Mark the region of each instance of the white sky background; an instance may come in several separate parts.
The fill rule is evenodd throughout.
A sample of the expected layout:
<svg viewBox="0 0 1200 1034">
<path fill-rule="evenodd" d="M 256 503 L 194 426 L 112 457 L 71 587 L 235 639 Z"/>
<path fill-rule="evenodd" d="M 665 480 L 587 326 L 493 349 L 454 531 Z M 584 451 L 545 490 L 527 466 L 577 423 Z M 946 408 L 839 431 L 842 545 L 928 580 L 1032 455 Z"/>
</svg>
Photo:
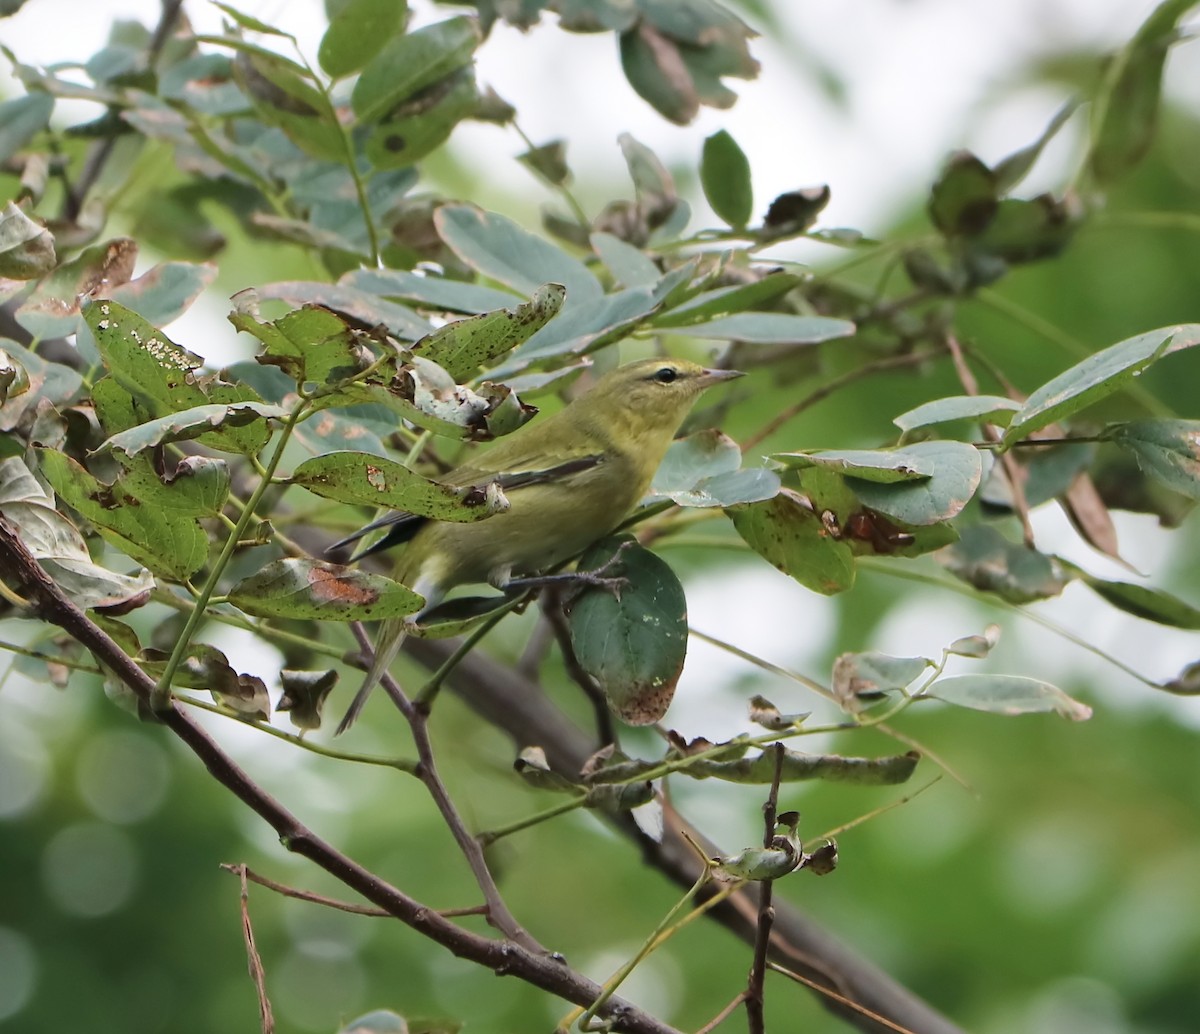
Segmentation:
<svg viewBox="0 0 1200 1034">
<path fill-rule="evenodd" d="M 1114 48 L 1129 38 L 1157 0 L 782 0 L 775 5 L 794 40 L 842 76 L 849 92 L 841 109 L 829 102 L 786 42 L 761 37 L 752 44 L 763 70 L 756 82 L 730 81 L 740 98 L 730 111 L 705 110 L 691 127 L 672 127 L 636 96 L 621 75 L 613 36 L 563 34 L 550 17 L 526 35 L 500 24 L 479 52 L 479 78 L 516 106 L 523 128 L 536 143 L 565 137 L 571 164 L 591 181 L 624 183 L 625 172 L 616 137 L 628 130 L 668 162 L 695 166 L 704 137 L 724 127 L 751 158 L 758 216 L 775 195 L 798 187 L 828 182 L 834 195 L 821 224 L 881 232 L 897 209 L 928 184 L 948 151 L 967 146 L 991 162 L 1030 142 L 1067 97 L 1040 91 L 1007 92 L 1002 103 L 990 102 L 996 87 L 1029 57 L 1070 47 Z M 820 677 L 810 663 L 828 633 L 830 605 L 771 571 L 761 570 L 736 595 L 754 602 L 740 622 L 727 614 L 730 584 L 706 582 L 688 588 L 695 625 Z M 13 17 L 0 22 L 0 40 L 30 64 L 85 59 L 100 46 L 115 18 L 136 18 L 151 26 L 159 14 L 158 0 L 31 0 Z M 1075 586 L 1062 599 L 1043 604 L 1043 611 L 1113 650 L 1155 677 L 1170 677 L 1195 656 L 1192 637 L 1119 614 Z M 985 618 L 943 598 L 883 627 L 876 649 L 934 655 L 949 638 L 978 631 Z M 689 734 L 705 731 L 713 686 L 747 673 L 743 663 L 694 640 L 672 721 Z M 465 123 L 451 142 L 463 154 L 488 154 L 495 185 L 537 195 L 526 171 L 496 156 L 525 149 L 517 135 L 493 126 Z M 991 668 L 1053 677 L 1091 659 L 1025 624 L 1011 654 L 997 658 Z M 312 56 L 325 23 L 320 0 L 234 0 L 241 10 L 294 33 Z M 220 362 L 210 343 L 231 340 L 222 297 L 203 298 L 171 331 L 178 341 Z M 1052 507 L 1036 515 L 1040 541 L 1104 577 L 1130 577 L 1085 548 Z M 1162 537 L 1146 519 L 1117 515 L 1132 564 L 1152 575 L 1163 570 Z M 1191 49 L 1179 47 L 1168 65 L 1167 93 L 1194 104 L 1200 96 L 1200 68 Z M 1115 702 L 1168 707 L 1196 721 L 1196 708 L 1131 685 L 1103 667 L 1097 681 L 1122 683 Z M 1057 187 L 1073 143 L 1069 131 L 1045 156 L 1028 185 L 1032 191 Z M 188 0 L 184 7 L 199 31 L 218 31 L 222 15 L 211 4 Z M 414 2 L 419 25 L 447 16 L 453 9 Z M 763 614 L 782 614 L 799 633 L 782 637 Z M 699 226 L 711 222 L 702 200 L 692 197 Z M 9 97 L 18 90 L 0 69 L 0 87 Z"/>
</svg>

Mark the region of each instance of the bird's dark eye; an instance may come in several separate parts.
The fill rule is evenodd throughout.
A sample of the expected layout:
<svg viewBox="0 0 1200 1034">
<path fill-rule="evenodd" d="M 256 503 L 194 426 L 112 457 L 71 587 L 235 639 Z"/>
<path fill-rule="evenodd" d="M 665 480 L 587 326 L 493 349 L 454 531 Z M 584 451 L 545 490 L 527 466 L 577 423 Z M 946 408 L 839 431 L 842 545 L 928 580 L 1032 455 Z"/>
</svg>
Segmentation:
<svg viewBox="0 0 1200 1034">
<path fill-rule="evenodd" d="M 658 382 L 665 384 L 673 382 L 678 378 L 678 372 L 675 368 L 669 367 L 662 367 L 653 374 L 653 379 Z"/>
</svg>

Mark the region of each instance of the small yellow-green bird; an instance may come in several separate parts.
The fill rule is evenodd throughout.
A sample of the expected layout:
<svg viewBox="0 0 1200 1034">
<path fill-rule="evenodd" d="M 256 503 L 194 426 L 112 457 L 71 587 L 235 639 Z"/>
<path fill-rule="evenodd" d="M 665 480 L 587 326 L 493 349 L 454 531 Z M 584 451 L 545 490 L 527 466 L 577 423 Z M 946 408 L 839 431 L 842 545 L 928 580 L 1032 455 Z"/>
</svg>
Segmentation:
<svg viewBox="0 0 1200 1034">
<path fill-rule="evenodd" d="M 666 451 L 698 395 L 712 385 L 740 376 L 738 371 L 708 369 L 689 361 L 663 358 L 636 361 L 618 367 L 557 413 L 528 423 L 440 480 L 454 487 L 497 485 L 509 502 L 508 510 L 474 523 L 440 522 L 401 512 L 391 513 L 330 548 L 340 547 L 382 527 L 390 530 L 359 557 L 402 542 L 409 542 L 395 569 L 395 578 L 426 599 L 421 611 L 402 620 L 387 620 L 381 628 L 371 669 L 336 732 L 342 733 L 356 720 L 370 693 L 395 658 L 406 635 L 406 622 L 416 623 L 458 585 L 485 582 L 501 590 L 516 588 L 514 578 L 539 574 L 576 555 L 614 529 L 645 494 Z"/>
</svg>

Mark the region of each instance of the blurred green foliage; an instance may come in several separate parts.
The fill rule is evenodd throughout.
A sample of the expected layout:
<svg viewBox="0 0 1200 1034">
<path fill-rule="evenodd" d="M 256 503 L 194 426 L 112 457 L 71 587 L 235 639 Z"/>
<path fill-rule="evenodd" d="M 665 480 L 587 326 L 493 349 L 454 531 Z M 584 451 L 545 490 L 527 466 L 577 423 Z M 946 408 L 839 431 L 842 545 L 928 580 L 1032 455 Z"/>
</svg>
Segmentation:
<svg viewBox="0 0 1200 1034">
<path fill-rule="evenodd" d="M 1048 667 L 1066 691 L 1094 705 L 1093 719 L 1069 725 L 1049 715 L 1006 719 L 933 705 L 912 708 L 893 723 L 943 760 L 969 787 L 946 777 L 913 801 L 840 835 L 841 865 L 828 879 L 781 881 L 775 889 L 967 1029 L 985 1034 L 1018 1031 L 1187 1034 L 1200 1010 L 1195 974 L 1200 963 L 1200 771 L 1195 767 L 1195 711 L 1190 701 L 1159 696 L 1073 646 L 984 603 L 951 597 L 957 625 L 947 640 L 1005 615 L 1002 663 L 1034 675 Z M 252 1029 L 257 1006 L 241 939 L 238 880 L 218 864 L 242 862 L 279 881 L 339 898 L 338 884 L 290 854 L 153 724 L 138 724 L 106 698 L 98 677 L 78 679 L 61 695 L 11 672 L 0 736 L 0 1028 L 36 1034 L 75 1029 L 219 1032 Z M 1195 213 L 1200 192 L 1194 171 L 1200 128 L 1194 112 L 1168 110 L 1147 158 L 1108 188 L 1106 203 L 1051 260 L 1015 266 L 992 285 L 954 299 L 956 334 L 1027 393 L 1079 359 L 1067 338 L 1090 352 L 1153 327 L 1195 319 L 1200 242 L 1195 223 L 1145 213 Z M 336 913 L 250 886 L 249 909 L 281 1030 L 327 1031 L 371 1008 L 462 1024 L 467 1031 L 547 1030 L 563 1011 L 537 990 L 458 961 L 397 923 Z M 578 811 L 499 842 L 488 853 L 509 905 L 538 939 L 597 980 L 619 967 L 681 894 L 590 814 Z M 424 791 L 407 775 L 318 758 L 214 716 L 209 724 L 252 775 L 365 865 L 433 907 L 454 908 L 477 899 L 476 887 Z M 699 1028 L 744 987 L 749 949 L 715 923 L 691 926 L 637 972 L 622 992 L 681 1029 Z M 816 404 L 754 447 L 763 454 L 797 447 L 873 447 L 894 437 L 893 415 L 962 388 L 948 364 L 862 380 Z M 448 787 L 473 829 L 498 827 L 546 806 L 548 796 L 511 777 L 512 745 L 454 698 L 440 700 L 433 735 Z M 219 283 L 232 291 L 251 283 L 336 273 L 363 238 L 300 251 L 278 237 L 248 238 L 224 195 L 219 206 L 190 193 L 184 200 L 207 217 L 180 241 L 180 256 L 194 259 L 221 236 Z M 849 593 L 815 601 L 788 582 L 799 616 L 814 607 L 831 626 L 811 676 L 822 679 L 838 653 L 871 649 L 890 626 L 923 621 L 946 597 L 866 570 Z M 823 379 L 854 370 L 871 352 L 797 353 L 755 387 L 754 407 L 734 407 L 722 427 L 741 441 Z M 935 769 L 927 764 L 911 787 L 870 790 L 821 782 L 785 788 L 780 805 L 802 811 L 801 835 L 812 838 L 919 787 Z M 719 783 L 674 781 L 675 803 L 731 849 L 758 837 L 758 797 Z M 1191 349 L 1148 371 L 1137 384 L 1177 415 L 1195 419 L 1200 350 Z M 123 207 L 132 229 L 163 240 L 174 225 L 160 207 L 187 178 L 161 161 Z M 841 1030 L 809 993 L 768 980 L 767 1030 Z M 1196 602 L 1200 554 L 1194 519 L 1171 537 L 1154 582 Z M 721 694 L 730 712 L 759 691 L 790 712 L 811 705 L 794 686 L 750 668 Z M 730 556 L 707 547 L 663 549 L 687 586 L 728 575 Z M 425 166 L 465 196 L 486 162 L 445 150 Z M 375 711 L 369 733 L 379 752 L 410 751 L 395 714 Z M 858 730 L 821 747 L 856 755 L 894 752 L 894 740 Z M 591 712 L 554 662 L 545 677 L 557 702 L 583 723 Z M 533 625 L 531 615 L 504 624 L 488 647 L 514 661 Z M 1110 648 L 1139 640 L 1140 621 L 1124 616 L 1094 633 Z M 1123 420 L 1144 414 L 1137 400 L 1116 394 L 1088 417 Z M 925 213 L 898 214 L 894 240 L 928 233 Z M 868 291 L 887 257 L 846 278 Z M 3 620 L 0 639 L 20 639 L 28 626 Z M 1137 535 L 1160 535 L 1149 518 L 1130 526 Z M 16 176 L 2 175 L 0 192 L 16 193 Z M 407 666 L 405 685 L 418 685 L 422 674 Z M 232 637 L 227 654 L 250 648 Z"/>
</svg>

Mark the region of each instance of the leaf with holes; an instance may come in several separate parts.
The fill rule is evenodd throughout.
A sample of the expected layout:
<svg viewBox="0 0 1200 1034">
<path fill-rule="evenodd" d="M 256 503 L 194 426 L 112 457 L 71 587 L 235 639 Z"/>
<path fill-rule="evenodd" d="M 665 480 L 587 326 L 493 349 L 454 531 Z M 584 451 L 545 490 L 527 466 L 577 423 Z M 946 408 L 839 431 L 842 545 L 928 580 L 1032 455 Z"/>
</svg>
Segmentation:
<svg viewBox="0 0 1200 1034">
<path fill-rule="evenodd" d="M 549 283 L 539 287 L 525 303 L 450 322 L 416 343 L 413 350 L 423 357 L 437 363 L 458 382 L 470 380 L 497 359 L 526 341 L 560 312 L 565 296 L 565 289 L 561 284 Z"/>
<path fill-rule="evenodd" d="M 322 497 L 349 503 L 388 508 L 442 521 L 471 522 L 492 516 L 495 510 L 486 505 L 486 494 L 478 488 L 456 488 L 429 480 L 396 462 L 371 454 L 347 451 L 324 454 L 302 462 L 294 471 L 290 481 Z"/>
<path fill-rule="evenodd" d="M 853 585 L 855 573 L 852 552 L 847 544 L 832 537 L 820 518 L 794 491 L 783 489 L 771 499 L 730 508 L 726 511 L 743 540 L 775 567 L 814 591 L 829 595 L 849 589 Z"/>
</svg>

